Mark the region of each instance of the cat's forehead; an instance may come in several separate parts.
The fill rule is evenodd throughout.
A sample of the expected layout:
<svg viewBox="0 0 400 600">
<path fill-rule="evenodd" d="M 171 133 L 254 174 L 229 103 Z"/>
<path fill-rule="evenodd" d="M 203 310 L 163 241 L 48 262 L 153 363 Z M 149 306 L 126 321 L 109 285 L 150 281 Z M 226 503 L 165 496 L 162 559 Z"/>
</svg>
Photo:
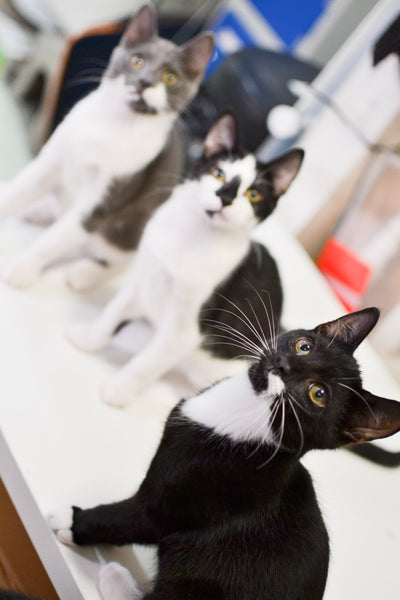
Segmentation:
<svg viewBox="0 0 400 600">
<path fill-rule="evenodd" d="M 253 182 L 257 174 L 257 163 L 255 157 L 251 154 L 246 155 L 246 156 L 232 160 L 224 158 L 218 161 L 218 166 L 224 171 L 225 175 L 228 180 L 239 175 L 243 181 Z"/>
<path fill-rule="evenodd" d="M 113 60 L 119 62 L 122 67 L 122 61 L 126 62 L 130 57 L 137 55 L 141 56 L 148 60 L 153 64 L 161 65 L 162 64 L 168 65 L 174 63 L 176 67 L 180 60 L 180 49 L 173 43 L 162 38 L 155 38 L 151 41 L 142 42 L 126 47 L 120 44 L 114 51 Z"/>
</svg>

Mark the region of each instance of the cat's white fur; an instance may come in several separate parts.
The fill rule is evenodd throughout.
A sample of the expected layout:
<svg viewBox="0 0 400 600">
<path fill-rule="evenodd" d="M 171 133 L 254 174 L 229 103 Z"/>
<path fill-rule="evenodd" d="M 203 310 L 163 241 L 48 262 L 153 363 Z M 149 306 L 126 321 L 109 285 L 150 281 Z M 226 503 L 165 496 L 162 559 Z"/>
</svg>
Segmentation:
<svg viewBox="0 0 400 600">
<path fill-rule="evenodd" d="M 150 106 L 160 111 L 157 115 L 137 114 L 128 106 L 133 92 L 125 85 L 122 76 L 113 79 L 105 78 L 97 89 L 75 105 L 50 138 L 37 157 L 22 170 L 17 177 L 1 188 L 0 197 L 0 219 L 12 214 L 36 200 L 42 200 L 41 217 L 45 221 L 47 201 L 53 215 L 57 213 L 55 202 L 62 217 L 47 230 L 26 250 L 6 266 L 3 278 L 12 286 L 23 287 L 31 285 L 47 265 L 62 258 L 76 247 L 83 247 L 86 254 L 96 256 L 101 244 L 101 258 L 116 266 L 126 261 L 128 253 L 114 248 L 98 235 L 89 233 L 82 227 L 82 221 L 101 200 L 109 184 L 114 178 L 127 176 L 139 171 L 157 156 L 165 144 L 176 114 L 166 108 L 166 95 L 159 84 L 144 91 L 143 96 Z M 103 274 L 96 263 L 92 263 L 91 279 L 93 283 Z M 70 282 L 73 287 L 82 288 L 82 278 L 72 272 Z"/>
<path fill-rule="evenodd" d="M 198 394 L 184 401 L 181 407 L 181 414 L 193 421 L 212 429 L 217 434 L 227 436 L 235 442 L 260 442 L 274 445 L 275 441 L 271 425 L 272 414 L 271 410 L 273 403 L 284 391 L 284 385 L 280 377 L 271 373 L 268 377 L 268 389 L 259 395 L 255 392 L 249 379 L 248 372 L 246 371 L 225 379 Z"/>
<path fill-rule="evenodd" d="M 50 514 L 48 518 L 48 522 L 51 528 L 57 535 L 58 540 L 65 544 L 70 545 L 74 545 L 72 537 L 73 511 L 72 507 L 68 507 L 68 508 L 62 511 L 58 511 Z"/>
<path fill-rule="evenodd" d="M 214 192 L 222 185 L 210 174 L 203 175 L 200 179 L 187 181 L 175 188 L 169 200 L 158 209 L 146 227 L 131 269 L 123 286 L 94 323 L 74 323 L 66 334 L 74 345 L 86 351 L 98 351 L 106 346 L 120 322 L 144 317 L 153 326 L 154 334 L 149 344 L 105 385 L 102 392 L 103 400 L 111 405 L 123 406 L 129 403 L 148 385 L 198 351 L 201 340 L 198 322 L 200 308 L 215 288 L 235 267 L 244 258 L 249 246 L 249 235 L 256 222 L 252 208 L 244 194 L 255 178 L 256 162 L 253 156 L 249 155 L 244 158 L 224 165 L 228 178 L 231 169 L 242 178 L 236 201 L 232 205 L 223 207 L 221 200 Z M 219 210 L 211 219 L 206 210 Z"/>
<path fill-rule="evenodd" d="M 100 569 L 99 576 L 98 585 L 101 596 L 103 600 L 141 600 L 144 595 L 127 569 L 118 563 L 112 561 Z"/>
</svg>

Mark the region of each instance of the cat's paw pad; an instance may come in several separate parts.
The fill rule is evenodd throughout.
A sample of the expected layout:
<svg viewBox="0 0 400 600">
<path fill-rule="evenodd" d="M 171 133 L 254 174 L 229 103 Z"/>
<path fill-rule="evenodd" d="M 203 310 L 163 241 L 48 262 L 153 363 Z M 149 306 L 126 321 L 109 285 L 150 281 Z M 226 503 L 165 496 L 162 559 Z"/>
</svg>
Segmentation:
<svg viewBox="0 0 400 600">
<path fill-rule="evenodd" d="M 132 599 L 139 596 L 140 592 L 139 588 L 127 569 L 115 562 L 111 562 L 101 568 L 99 572 L 98 587 L 103 600 L 114 600 L 118 598 L 125 600 Z"/>
<path fill-rule="evenodd" d="M 88 258 L 84 258 L 77 261 L 70 266 L 67 272 L 66 279 L 67 284 L 74 292 L 85 292 L 90 290 L 97 286 L 105 277 L 106 267 Z"/>
<path fill-rule="evenodd" d="M 110 406 L 117 408 L 124 408 L 130 405 L 134 401 L 135 395 L 133 390 L 117 382 L 111 381 L 103 385 L 100 391 L 101 398 L 104 403 Z"/>
<path fill-rule="evenodd" d="M 48 516 L 48 522 L 50 527 L 55 534 L 58 540 L 65 544 L 70 545 L 74 545 L 72 529 L 73 523 L 73 510 L 71 507 L 65 510 L 52 513 Z"/>
<path fill-rule="evenodd" d="M 38 279 L 41 270 L 32 262 L 25 259 L 20 258 L 12 261 L 7 264 L 3 272 L 3 279 L 5 283 L 13 287 L 20 288 L 25 288 L 30 286 Z"/>
<path fill-rule="evenodd" d="M 71 324 L 66 331 L 66 337 L 73 345 L 79 349 L 89 353 L 96 352 L 104 348 L 107 344 L 109 340 L 100 334 L 94 323 L 91 323 L 83 321 L 79 321 Z"/>
</svg>

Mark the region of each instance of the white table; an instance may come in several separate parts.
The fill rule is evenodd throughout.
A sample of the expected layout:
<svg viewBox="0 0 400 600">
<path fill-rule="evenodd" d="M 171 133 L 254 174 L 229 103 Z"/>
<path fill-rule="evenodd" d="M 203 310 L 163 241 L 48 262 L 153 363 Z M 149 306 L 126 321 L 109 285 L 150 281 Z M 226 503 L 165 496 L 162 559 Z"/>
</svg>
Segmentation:
<svg viewBox="0 0 400 600">
<path fill-rule="evenodd" d="M 122 348 L 96 356 L 86 355 L 73 348 L 63 335 L 66 324 L 76 316 L 93 316 L 112 293 L 112 286 L 85 296 L 76 296 L 64 286 L 62 267 L 50 271 L 29 291 L 12 290 L 0 283 L 0 353 L 2 368 L 0 403 L 1 428 L 13 457 L 5 468 L 0 462 L 0 470 L 7 468 L 7 482 L 17 481 L 19 468 L 32 495 L 24 509 L 28 520 L 43 534 L 43 544 L 54 549 L 55 543 L 41 515 L 73 503 L 85 507 L 124 498 L 131 494 L 141 481 L 158 442 L 164 420 L 173 403 L 167 394 L 150 394 L 147 400 L 125 411 L 115 410 L 100 403 L 98 393 L 99 384 L 126 359 Z M 325 600 L 354 600 L 397 599 L 399 595 L 397 571 L 400 552 L 400 473 L 376 467 L 345 451 L 313 453 L 304 460 L 311 469 L 331 537 L 332 557 Z M 290 234 L 276 220 L 272 219 L 257 231 L 257 237 L 266 241 L 279 263 L 286 293 L 284 321 L 288 327 L 309 326 L 339 316 L 343 312 L 314 266 Z M 146 549 L 135 550 L 73 549 L 59 545 L 62 561 L 59 592 L 61 599 L 79 599 L 68 588 L 67 566 L 85 600 L 97 600 L 96 575 L 102 560 L 117 559 L 129 565 L 140 578 L 141 567 L 136 561 L 136 555 L 144 568 L 149 569 L 154 551 Z M 398 387 L 368 344 L 364 343 L 359 352 L 365 374 L 365 385 L 371 391 L 400 399 Z M 29 242 L 38 232 L 12 219 L 0 225 L 0 257 L 2 261 Z M 14 157 L 16 168 L 23 160 L 26 149 L 21 141 L 21 147 Z M 2 108 L 0 130 L 12 127 Z M 400 449 L 400 439 L 398 434 L 386 445 Z M 3 142 L 1 153 L 10 159 L 9 145 Z"/>
</svg>

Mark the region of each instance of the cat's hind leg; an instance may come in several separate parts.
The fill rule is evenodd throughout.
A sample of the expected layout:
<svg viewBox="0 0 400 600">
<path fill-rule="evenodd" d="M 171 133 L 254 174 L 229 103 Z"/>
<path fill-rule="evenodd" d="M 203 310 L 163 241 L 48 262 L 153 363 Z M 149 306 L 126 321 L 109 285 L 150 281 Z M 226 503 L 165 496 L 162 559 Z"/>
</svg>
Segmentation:
<svg viewBox="0 0 400 600">
<path fill-rule="evenodd" d="M 103 600 L 141 600 L 143 597 L 143 593 L 127 569 L 118 563 L 112 561 L 100 569 L 99 576 L 98 585 L 101 596 Z"/>
<path fill-rule="evenodd" d="M 135 296 L 136 286 L 133 277 L 133 281 L 129 279 L 126 283 L 107 305 L 98 318 L 94 322 L 80 321 L 72 323 L 68 328 L 66 332 L 66 336 L 73 345 L 86 352 L 96 352 L 106 347 L 115 333 L 119 330 L 121 326 L 137 317 L 135 303 Z"/>
<path fill-rule="evenodd" d="M 61 204 L 61 201 L 56 194 L 49 194 L 33 202 L 23 213 L 23 219 L 28 222 L 40 226 L 48 226 L 54 223 L 58 219 L 60 218 L 63 212 Z"/>
<path fill-rule="evenodd" d="M 68 269 L 66 279 L 70 288 L 77 292 L 85 292 L 97 287 L 113 276 L 118 274 L 132 261 L 133 251 L 122 251 L 108 242 L 98 234 L 90 234 L 90 238 L 84 249 L 86 256 L 73 262 Z"/>
</svg>

